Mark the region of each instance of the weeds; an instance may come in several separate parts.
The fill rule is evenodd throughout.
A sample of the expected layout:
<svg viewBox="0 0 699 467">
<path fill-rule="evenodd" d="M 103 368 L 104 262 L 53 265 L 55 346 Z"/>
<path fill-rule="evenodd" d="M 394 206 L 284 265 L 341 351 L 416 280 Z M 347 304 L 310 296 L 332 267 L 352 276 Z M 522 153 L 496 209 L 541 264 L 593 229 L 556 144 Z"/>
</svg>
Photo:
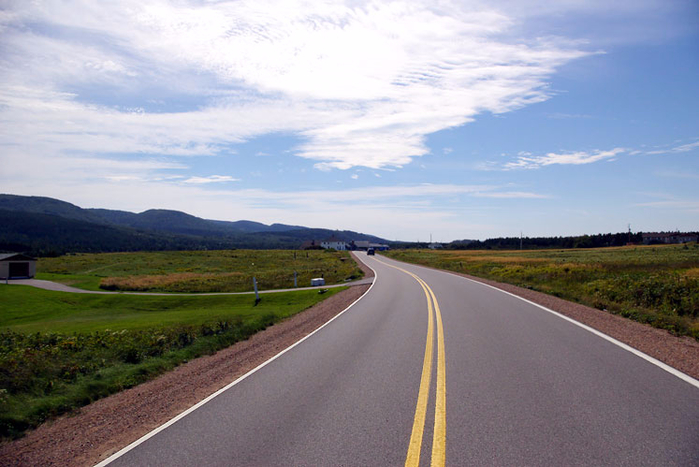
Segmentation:
<svg viewBox="0 0 699 467">
<path fill-rule="evenodd" d="M 181 326 L 135 331 L 103 331 L 84 334 L 33 333 L 28 335 L 11 331 L 0 332 L 0 430 L 0 436 L 7 438 L 17 437 L 29 428 L 105 396 L 136 385 L 166 371 L 187 360 L 211 353 L 244 339 L 279 320 L 274 314 L 267 314 L 247 322 L 240 320 L 211 322 L 196 326 Z"/>
</svg>

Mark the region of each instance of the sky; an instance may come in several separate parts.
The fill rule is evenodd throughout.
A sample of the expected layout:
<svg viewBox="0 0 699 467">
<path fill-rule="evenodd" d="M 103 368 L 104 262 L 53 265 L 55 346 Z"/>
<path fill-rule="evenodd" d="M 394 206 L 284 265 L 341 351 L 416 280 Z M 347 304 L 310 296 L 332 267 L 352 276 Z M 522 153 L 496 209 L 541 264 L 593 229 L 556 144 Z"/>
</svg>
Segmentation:
<svg viewBox="0 0 699 467">
<path fill-rule="evenodd" d="M 87 208 L 105 208 L 139 212 L 152 208 L 173 209 L 208 219 L 257 221 L 366 232 L 391 240 L 416 241 L 574 235 L 627 231 L 699 231 L 699 4 L 693 0 L 446 1 L 189 1 L 0 0 L 0 193 L 53 197 Z"/>
</svg>

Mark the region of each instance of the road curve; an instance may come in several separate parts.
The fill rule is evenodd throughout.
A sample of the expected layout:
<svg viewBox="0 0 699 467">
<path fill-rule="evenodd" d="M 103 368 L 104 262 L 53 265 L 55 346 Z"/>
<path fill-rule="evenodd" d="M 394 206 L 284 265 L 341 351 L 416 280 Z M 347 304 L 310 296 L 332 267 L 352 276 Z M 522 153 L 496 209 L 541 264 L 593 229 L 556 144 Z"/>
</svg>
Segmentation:
<svg viewBox="0 0 699 467">
<path fill-rule="evenodd" d="M 459 276 L 377 257 L 360 257 L 378 273 L 374 285 L 361 301 L 309 338 L 164 429 L 112 460 L 112 465 L 412 465 L 596 465 L 699 465 L 699 389 L 694 385 L 572 323 L 527 302 Z M 417 461 L 410 454 L 416 427 L 422 425 Z"/>
</svg>

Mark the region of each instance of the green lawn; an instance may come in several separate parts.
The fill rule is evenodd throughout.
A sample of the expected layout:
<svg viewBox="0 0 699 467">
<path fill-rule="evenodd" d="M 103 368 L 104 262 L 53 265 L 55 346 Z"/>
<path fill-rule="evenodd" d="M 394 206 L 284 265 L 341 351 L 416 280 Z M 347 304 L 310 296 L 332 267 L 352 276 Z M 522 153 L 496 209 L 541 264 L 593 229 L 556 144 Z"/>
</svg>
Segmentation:
<svg viewBox="0 0 699 467">
<path fill-rule="evenodd" d="M 318 290 L 307 290 L 261 295 L 261 302 L 256 306 L 254 295 L 236 295 L 186 296 L 182 295 L 150 296 L 119 294 L 80 294 L 48 291 L 25 286 L 0 286 L 0 301 L 3 305 L 0 315 L 0 329 L 11 330 L 24 333 L 42 332 L 67 333 L 86 333 L 108 329 L 113 330 L 138 330 L 176 325 L 198 325 L 218 320 L 247 319 L 267 313 L 283 318 L 302 310 L 335 293 L 338 289 L 328 289 L 327 294 L 319 295 Z"/>
<path fill-rule="evenodd" d="M 591 249 L 502 251 L 498 250 L 400 250 L 386 252 L 387 256 L 400 260 L 473 275 L 537 290 L 614 313 L 682 335 L 689 335 L 699 340 L 699 245 L 684 245 L 642 246 Z"/>
<path fill-rule="evenodd" d="M 289 250 L 222 250 L 217 251 L 140 252 L 130 253 L 69 254 L 56 258 L 40 258 L 37 264 L 37 278 L 56 281 L 88 290 L 114 290 L 176 292 L 239 292 L 252 290 L 252 277 L 257 279 L 260 291 L 294 287 L 294 272 L 297 272 L 298 286 L 309 286 L 311 278 L 324 277 L 327 284 L 339 284 L 348 280 L 360 278 L 363 274 L 347 252 L 340 252 L 320 250 L 299 251 Z"/>
<path fill-rule="evenodd" d="M 254 295 L 196 296 L 159 296 L 79 294 L 48 291 L 20 285 L 0 285 L 0 301 L 3 305 L 0 314 L 0 437 L 15 437 L 49 419 L 105 396 L 140 383 L 171 369 L 184 361 L 217 351 L 339 292 L 345 288 L 326 289 L 322 294 L 317 290 L 264 294 L 256 305 Z"/>
</svg>

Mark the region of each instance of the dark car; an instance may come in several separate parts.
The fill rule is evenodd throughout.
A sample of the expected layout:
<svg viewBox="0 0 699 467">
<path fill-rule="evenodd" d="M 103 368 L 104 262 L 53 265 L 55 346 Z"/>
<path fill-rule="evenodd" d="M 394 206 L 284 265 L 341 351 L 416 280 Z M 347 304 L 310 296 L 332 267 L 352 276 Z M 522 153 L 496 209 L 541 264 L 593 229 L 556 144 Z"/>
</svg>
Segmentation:
<svg viewBox="0 0 699 467">
<path fill-rule="evenodd" d="M 367 255 L 375 255 L 375 249 L 373 248 L 369 248 L 367 251 Z"/>
</svg>

